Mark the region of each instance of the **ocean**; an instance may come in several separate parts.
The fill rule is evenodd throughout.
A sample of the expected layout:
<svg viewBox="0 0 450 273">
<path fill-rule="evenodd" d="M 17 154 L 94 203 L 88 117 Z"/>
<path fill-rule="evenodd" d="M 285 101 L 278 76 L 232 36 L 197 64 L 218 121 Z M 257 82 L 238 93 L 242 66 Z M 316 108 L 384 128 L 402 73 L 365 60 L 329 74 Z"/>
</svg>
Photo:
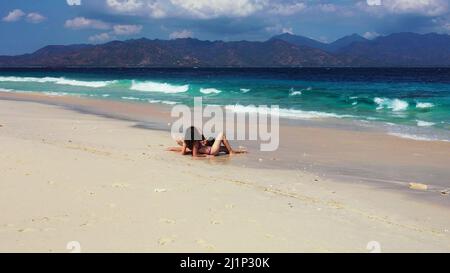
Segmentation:
<svg viewBox="0 0 450 273">
<path fill-rule="evenodd" d="M 391 134 L 401 137 L 422 140 L 450 141 L 450 68 L 141 68 L 69 68 L 65 69 L 31 68 L 29 69 L 0 69 L 0 92 L 36 92 L 60 96 L 78 96 L 109 100 L 116 100 L 168 105 L 183 104 L 192 105 L 194 96 L 203 96 L 203 104 L 220 105 L 239 111 L 257 111 L 256 105 L 280 105 L 280 117 L 293 120 L 305 120 L 338 119 L 347 120 L 366 126 L 381 128 Z"/>
</svg>

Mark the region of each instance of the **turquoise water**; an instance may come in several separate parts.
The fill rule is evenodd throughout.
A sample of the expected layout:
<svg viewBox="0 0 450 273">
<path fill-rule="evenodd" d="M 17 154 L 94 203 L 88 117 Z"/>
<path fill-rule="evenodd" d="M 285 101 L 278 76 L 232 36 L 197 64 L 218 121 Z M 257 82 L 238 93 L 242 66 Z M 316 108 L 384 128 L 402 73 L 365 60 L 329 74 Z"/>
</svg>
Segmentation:
<svg viewBox="0 0 450 273">
<path fill-rule="evenodd" d="M 60 96 L 73 95 L 112 100 L 118 100 L 173 105 L 182 103 L 192 105 L 194 96 L 202 96 L 205 104 L 223 105 L 235 110 L 258 111 L 254 106 L 263 105 L 280 105 L 280 117 L 292 119 L 306 119 L 339 118 L 379 124 L 389 128 L 393 134 L 412 138 L 450 140 L 450 69 L 437 68 L 419 69 L 270 69 L 193 69 L 66 69 L 62 70 L 44 69 L 32 69 L 0 70 L 0 91 L 15 92 L 38 92 Z"/>
</svg>

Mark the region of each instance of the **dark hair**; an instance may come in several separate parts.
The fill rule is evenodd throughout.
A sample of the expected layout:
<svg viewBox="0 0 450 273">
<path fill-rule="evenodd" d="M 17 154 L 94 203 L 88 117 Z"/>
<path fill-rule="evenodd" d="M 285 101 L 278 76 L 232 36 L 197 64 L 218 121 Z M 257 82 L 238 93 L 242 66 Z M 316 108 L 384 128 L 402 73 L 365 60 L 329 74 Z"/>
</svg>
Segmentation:
<svg viewBox="0 0 450 273">
<path fill-rule="evenodd" d="M 204 135 L 200 133 L 198 129 L 193 126 L 188 127 L 190 128 L 186 128 L 184 141 L 188 149 L 193 150 L 194 145 L 195 145 L 200 141 L 205 139 Z"/>
</svg>

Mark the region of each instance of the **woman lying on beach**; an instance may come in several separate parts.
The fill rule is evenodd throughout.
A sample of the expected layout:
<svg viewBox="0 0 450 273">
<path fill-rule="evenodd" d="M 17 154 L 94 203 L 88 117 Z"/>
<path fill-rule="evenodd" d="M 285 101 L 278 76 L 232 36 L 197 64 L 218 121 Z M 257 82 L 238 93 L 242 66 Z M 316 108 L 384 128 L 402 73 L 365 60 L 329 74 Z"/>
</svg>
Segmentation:
<svg viewBox="0 0 450 273">
<path fill-rule="evenodd" d="M 195 127 L 191 126 L 186 131 L 184 140 L 177 140 L 177 143 L 182 147 L 172 147 L 167 150 L 172 151 L 177 151 L 184 155 L 191 153 L 193 157 L 203 157 L 208 155 L 212 156 L 216 156 L 221 153 L 232 154 L 238 154 L 247 153 L 246 150 L 234 150 L 231 146 L 226 137 L 224 133 L 220 133 L 215 139 L 207 140 Z"/>
</svg>

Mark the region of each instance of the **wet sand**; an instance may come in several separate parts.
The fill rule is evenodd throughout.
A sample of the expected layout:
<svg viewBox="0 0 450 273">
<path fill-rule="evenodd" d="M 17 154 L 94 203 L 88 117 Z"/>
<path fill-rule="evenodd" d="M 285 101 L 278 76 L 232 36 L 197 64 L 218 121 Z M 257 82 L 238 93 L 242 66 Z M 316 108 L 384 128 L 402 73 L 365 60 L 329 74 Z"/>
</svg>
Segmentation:
<svg viewBox="0 0 450 273">
<path fill-rule="evenodd" d="M 167 111 L 158 107 L 64 97 L 51 98 L 39 95 L 17 94 L 0 94 L 0 208 L 0 251 L 37 252 L 67 252 L 67 242 L 78 241 L 83 252 L 115 252 L 119 251 L 160 252 L 248 252 L 368 252 L 367 243 L 377 240 L 383 252 L 450 252 L 450 237 L 449 196 L 439 193 L 446 186 L 449 144 L 444 142 L 425 142 L 402 139 L 371 132 L 356 132 L 315 127 L 281 126 L 281 150 L 269 155 L 261 153 L 251 147 L 249 155 L 196 160 L 163 150 L 173 144 L 165 127 Z M 431 186 L 425 191 L 408 189 L 409 176 L 429 175 L 430 180 L 416 181 Z M 143 129 L 145 122 L 159 126 L 162 130 Z M 122 119 L 111 119 L 111 115 L 124 115 Z M 97 115 L 90 114 L 95 109 Z"/>
<path fill-rule="evenodd" d="M 280 130 L 280 146 L 275 152 L 260 152 L 260 142 L 250 141 L 234 141 L 236 146 L 241 145 L 249 148 L 252 152 L 243 159 L 232 160 L 231 165 L 257 168 L 283 169 L 308 171 L 320 176 L 330 177 L 339 181 L 362 183 L 369 183 L 376 187 L 391 189 L 412 196 L 450 206 L 450 198 L 441 198 L 439 192 L 450 190 L 450 142 L 436 141 L 420 141 L 396 137 L 369 128 L 357 127 L 348 121 L 328 119 L 329 120 L 308 120 L 300 123 L 282 120 Z M 155 130 L 171 131 L 169 125 L 176 120 L 170 117 L 170 107 L 161 105 L 93 99 L 71 96 L 50 96 L 33 93 L 8 93 L 0 92 L 0 99 L 37 102 L 52 105 L 56 105 L 83 113 L 88 113 L 110 118 L 134 122 L 134 127 Z M 427 184 L 430 190 L 422 193 L 412 192 L 407 188 L 410 182 Z"/>
</svg>

